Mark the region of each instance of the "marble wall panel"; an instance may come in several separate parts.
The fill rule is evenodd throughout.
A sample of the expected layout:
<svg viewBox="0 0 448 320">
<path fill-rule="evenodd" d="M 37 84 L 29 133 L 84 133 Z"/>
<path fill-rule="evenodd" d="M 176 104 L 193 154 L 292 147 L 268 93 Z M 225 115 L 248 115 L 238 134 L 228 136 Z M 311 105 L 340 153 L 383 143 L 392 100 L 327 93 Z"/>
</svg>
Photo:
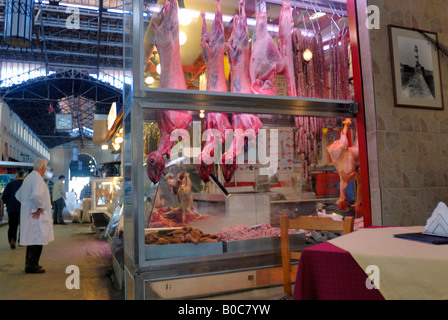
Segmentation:
<svg viewBox="0 0 448 320">
<path fill-rule="evenodd" d="M 376 215 L 372 221 L 386 225 L 424 225 L 439 201 L 448 202 L 448 57 L 440 56 L 445 109 L 440 111 L 412 108 L 398 108 L 394 106 L 392 76 L 390 61 L 388 26 L 390 24 L 411 28 L 416 28 L 427 31 L 437 32 L 440 43 L 446 47 L 448 46 L 448 0 L 367 0 L 366 5 L 375 5 L 380 8 L 380 30 L 370 30 L 368 36 L 370 43 L 370 50 L 367 61 L 362 61 L 370 66 L 372 82 L 370 88 L 374 94 L 366 108 L 366 114 L 376 118 L 375 125 L 369 118 L 368 135 L 369 160 L 369 170 L 377 173 L 371 179 L 371 192 L 372 212 L 381 212 L 381 219 Z"/>
</svg>

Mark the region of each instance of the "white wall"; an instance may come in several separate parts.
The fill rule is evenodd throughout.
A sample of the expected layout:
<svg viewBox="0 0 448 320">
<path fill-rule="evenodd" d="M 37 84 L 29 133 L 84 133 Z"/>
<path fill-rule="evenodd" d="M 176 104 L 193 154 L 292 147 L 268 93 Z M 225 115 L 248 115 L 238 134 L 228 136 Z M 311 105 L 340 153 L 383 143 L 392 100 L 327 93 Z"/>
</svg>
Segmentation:
<svg viewBox="0 0 448 320">
<path fill-rule="evenodd" d="M 18 115 L 11 111 L 7 104 L 0 100 L 0 124 L 1 128 L 0 135 L 0 150 L 2 157 L 0 157 L 1 160 L 7 161 L 9 156 L 10 157 L 22 162 L 33 162 L 38 157 L 42 157 L 48 160 L 50 155 L 48 151 L 40 140 L 21 120 Z M 30 145 L 35 140 L 36 147 Z M 29 140 L 25 142 L 25 136 L 27 136 Z M 29 155 L 29 157 L 25 157 L 24 154 Z"/>
</svg>

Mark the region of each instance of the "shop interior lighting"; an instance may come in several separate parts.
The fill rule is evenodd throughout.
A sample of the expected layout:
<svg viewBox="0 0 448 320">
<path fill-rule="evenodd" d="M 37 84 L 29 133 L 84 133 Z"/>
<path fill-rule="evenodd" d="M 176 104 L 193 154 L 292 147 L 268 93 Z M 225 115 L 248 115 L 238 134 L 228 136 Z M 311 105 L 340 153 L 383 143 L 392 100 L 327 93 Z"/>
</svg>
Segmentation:
<svg viewBox="0 0 448 320">
<path fill-rule="evenodd" d="M 121 136 L 117 137 L 116 137 L 114 141 L 116 144 L 121 144 L 123 141 L 123 137 L 119 137 Z"/>
<path fill-rule="evenodd" d="M 149 85 L 153 84 L 155 80 L 154 79 L 153 77 L 149 76 L 145 78 L 145 82 L 148 86 Z"/>
<path fill-rule="evenodd" d="M 181 31 L 179 31 L 179 42 L 180 46 L 184 45 L 185 44 L 187 40 L 187 36 L 186 36 L 185 32 Z"/>
<path fill-rule="evenodd" d="M 156 67 L 156 70 L 159 75 L 161 74 L 161 66 L 159 63 Z"/>
<path fill-rule="evenodd" d="M 115 143 L 113 145 L 115 151 L 118 151 L 120 149 L 120 145 Z"/>
<path fill-rule="evenodd" d="M 205 116 L 205 113 L 204 115 L 205 110 L 200 110 L 199 118 L 200 117 L 202 120 Z"/>
<path fill-rule="evenodd" d="M 189 25 L 192 21 L 194 19 L 195 19 L 199 18 L 200 12 L 195 10 L 191 10 L 183 8 L 181 8 L 178 15 L 179 17 L 179 24 L 185 26 Z"/>
<path fill-rule="evenodd" d="M 311 61 L 313 57 L 313 55 L 310 49 L 307 48 L 303 53 L 303 59 L 307 62 Z"/>
<path fill-rule="evenodd" d="M 101 147 L 102 150 L 108 150 L 108 145 L 107 144 L 103 144 Z"/>
</svg>

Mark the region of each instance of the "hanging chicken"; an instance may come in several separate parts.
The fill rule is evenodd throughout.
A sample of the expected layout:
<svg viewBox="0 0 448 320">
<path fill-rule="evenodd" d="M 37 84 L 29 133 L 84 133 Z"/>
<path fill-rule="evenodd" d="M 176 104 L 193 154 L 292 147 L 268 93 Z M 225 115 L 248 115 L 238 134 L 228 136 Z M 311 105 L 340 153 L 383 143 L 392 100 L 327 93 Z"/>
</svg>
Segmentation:
<svg viewBox="0 0 448 320">
<path fill-rule="evenodd" d="M 159 88 L 186 89 L 186 85 L 180 57 L 179 31 L 178 10 L 176 0 L 167 0 L 164 4 L 163 13 L 160 25 L 152 24 L 154 29 L 155 37 L 155 41 L 160 58 L 161 71 Z M 159 182 L 165 168 L 165 156 L 170 159 L 170 152 L 175 143 L 171 138 L 172 132 L 177 129 L 187 130 L 193 117 L 185 111 L 180 111 L 160 109 L 157 112 L 157 119 L 161 134 L 161 139 L 159 143 L 158 149 L 150 154 L 147 159 L 147 175 L 154 184 Z M 181 135 L 182 130 L 178 131 Z"/>
<path fill-rule="evenodd" d="M 348 129 L 351 123 L 351 119 L 347 118 L 343 123 L 344 127 L 340 139 L 331 144 L 327 149 L 338 172 L 340 177 L 340 196 L 337 202 L 339 209 L 345 209 L 348 205 L 346 195 L 346 189 L 349 182 L 356 178 L 358 190 L 357 191 L 357 200 L 354 206 L 359 206 L 361 201 L 360 196 L 361 195 L 360 188 L 360 180 L 356 165 L 359 160 L 359 154 L 357 141 L 353 147 L 349 147 L 347 136 Z"/>
</svg>

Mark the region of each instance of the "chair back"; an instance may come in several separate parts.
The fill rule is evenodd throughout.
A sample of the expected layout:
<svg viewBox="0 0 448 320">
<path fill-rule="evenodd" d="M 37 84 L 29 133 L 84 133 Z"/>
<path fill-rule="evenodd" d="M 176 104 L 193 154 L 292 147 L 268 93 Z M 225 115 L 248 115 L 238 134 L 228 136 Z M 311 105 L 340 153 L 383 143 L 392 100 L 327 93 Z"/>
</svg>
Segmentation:
<svg viewBox="0 0 448 320">
<path fill-rule="evenodd" d="M 354 227 L 354 217 L 347 217 L 342 221 L 336 221 L 329 217 L 317 217 L 303 216 L 291 219 L 286 215 L 282 215 L 280 218 L 281 238 L 282 258 L 283 282 L 284 288 L 284 292 L 292 297 L 291 263 L 291 259 L 300 259 L 301 253 L 299 252 L 291 252 L 289 244 L 289 229 L 298 229 L 322 231 L 327 231 L 342 232 L 343 235 L 347 234 L 353 231 Z"/>
</svg>

